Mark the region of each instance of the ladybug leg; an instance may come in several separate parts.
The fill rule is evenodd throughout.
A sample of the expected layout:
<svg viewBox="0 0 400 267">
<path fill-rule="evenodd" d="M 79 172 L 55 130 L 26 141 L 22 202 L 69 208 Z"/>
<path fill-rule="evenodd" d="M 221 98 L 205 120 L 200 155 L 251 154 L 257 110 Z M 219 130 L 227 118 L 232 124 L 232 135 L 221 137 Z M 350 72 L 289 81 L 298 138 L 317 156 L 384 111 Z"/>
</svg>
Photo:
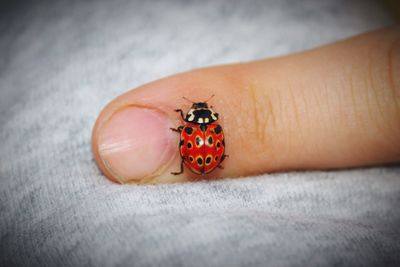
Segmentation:
<svg viewBox="0 0 400 267">
<path fill-rule="evenodd" d="M 170 128 L 171 130 L 177 132 L 181 133 L 181 132 L 183 128 L 183 126 L 179 126 L 179 127 L 175 129 L 176 128 Z"/>
<path fill-rule="evenodd" d="M 182 109 L 175 109 L 175 112 L 179 112 L 181 117 L 182 117 L 183 120 L 185 120 L 184 115 Z"/>
<path fill-rule="evenodd" d="M 226 158 L 230 156 L 225 154 L 223 156 L 222 154 L 221 160 L 218 166 L 217 167 L 221 169 L 225 169 L 224 168 L 221 164 L 224 160 Z"/>
<path fill-rule="evenodd" d="M 229 157 L 230 156 L 225 154 L 223 155 L 222 155 L 220 163 L 221 163 L 225 160 L 224 159 Z"/>
<path fill-rule="evenodd" d="M 178 172 L 171 172 L 172 175 L 179 175 L 183 173 L 183 168 L 184 158 L 182 158 L 180 166 L 180 171 Z"/>
</svg>

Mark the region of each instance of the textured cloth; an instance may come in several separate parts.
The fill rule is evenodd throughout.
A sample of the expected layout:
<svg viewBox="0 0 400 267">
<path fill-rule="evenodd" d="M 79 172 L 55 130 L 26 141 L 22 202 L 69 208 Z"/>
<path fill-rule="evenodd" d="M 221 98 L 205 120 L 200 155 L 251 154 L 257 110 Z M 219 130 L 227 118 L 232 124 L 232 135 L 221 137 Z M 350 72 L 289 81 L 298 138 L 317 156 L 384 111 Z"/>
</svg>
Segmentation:
<svg viewBox="0 0 400 267">
<path fill-rule="evenodd" d="M 9 0 L 0 15 L 0 227 L 0 266 L 24 265 L 38 266 L 249 266 L 400 265 L 400 167 L 382 167 L 330 172 L 300 172 L 206 182 L 152 186 L 117 185 L 104 178 L 96 167 L 90 148 L 91 129 L 101 108 L 114 97 L 128 89 L 164 76 L 196 67 L 276 56 L 317 46 L 389 24 L 394 21 L 377 1 L 205 1 L 191 2 L 183 1 L 38 1 L 19 5 Z"/>
</svg>

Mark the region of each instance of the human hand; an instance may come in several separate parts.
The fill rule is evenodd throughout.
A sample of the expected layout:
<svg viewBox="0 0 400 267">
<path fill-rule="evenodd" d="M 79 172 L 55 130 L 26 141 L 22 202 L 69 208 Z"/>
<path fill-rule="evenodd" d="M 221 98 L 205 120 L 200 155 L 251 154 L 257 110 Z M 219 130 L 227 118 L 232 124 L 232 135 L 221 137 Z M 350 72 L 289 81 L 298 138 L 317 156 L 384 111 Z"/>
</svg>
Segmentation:
<svg viewBox="0 0 400 267">
<path fill-rule="evenodd" d="M 96 161 L 103 173 L 111 180 L 121 183 L 161 183 L 243 176 L 280 171 L 301 170 L 334 169 L 400 162 L 400 27 L 396 26 L 369 33 L 319 48 L 292 55 L 246 63 L 219 66 L 196 70 L 155 81 L 121 95 L 106 106 L 99 116 L 93 131 L 92 146 Z M 194 174 L 187 169 L 179 176 L 170 173 L 178 170 L 180 165 L 179 146 L 179 135 L 169 129 L 182 125 L 182 121 L 174 109 L 181 108 L 186 112 L 192 105 L 181 97 L 185 96 L 199 103 L 214 94 L 214 98 L 209 102 L 220 115 L 218 122 L 224 129 L 228 159 L 223 163 L 224 167 L 202 176 Z"/>
</svg>

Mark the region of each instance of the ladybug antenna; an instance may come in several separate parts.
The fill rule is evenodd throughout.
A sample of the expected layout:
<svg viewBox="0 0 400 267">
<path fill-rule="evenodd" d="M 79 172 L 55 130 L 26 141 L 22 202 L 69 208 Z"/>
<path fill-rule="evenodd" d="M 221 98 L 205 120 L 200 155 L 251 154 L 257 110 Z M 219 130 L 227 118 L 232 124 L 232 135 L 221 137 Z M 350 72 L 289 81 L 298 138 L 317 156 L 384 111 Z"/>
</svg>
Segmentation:
<svg viewBox="0 0 400 267">
<path fill-rule="evenodd" d="M 183 99 L 184 99 L 194 104 L 195 102 L 189 99 L 184 96 L 183 95 Z"/>
<path fill-rule="evenodd" d="M 204 102 L 206 103 L 210 100 L 216 95 L 214 94 L 213 94 L 205 101 Z"/>
</svg>

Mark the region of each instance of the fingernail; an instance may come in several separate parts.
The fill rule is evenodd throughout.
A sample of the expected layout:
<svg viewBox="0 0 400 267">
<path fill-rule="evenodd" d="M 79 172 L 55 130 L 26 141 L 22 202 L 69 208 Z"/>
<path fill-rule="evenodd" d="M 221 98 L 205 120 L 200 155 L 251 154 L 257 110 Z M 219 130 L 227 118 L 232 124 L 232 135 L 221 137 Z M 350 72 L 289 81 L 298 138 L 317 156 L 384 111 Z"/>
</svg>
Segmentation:
<svg viewBox="0 0 400 267">
<path fill-rule="evenodd" d="M 100 128 L 98 134 L 99 154 L 109 172 L 113 175 L 115 179 L 121 183 L 132 182 L 137 182 L 145 178 L 157 175 L 157 172 L 170 161 L 174 152 L 176 137 L 170 129 L 173 125 L 164 113 L 155 109 L 130 106 L 120 110 L 113 114 L 109 120 Z"/>
</svg>

